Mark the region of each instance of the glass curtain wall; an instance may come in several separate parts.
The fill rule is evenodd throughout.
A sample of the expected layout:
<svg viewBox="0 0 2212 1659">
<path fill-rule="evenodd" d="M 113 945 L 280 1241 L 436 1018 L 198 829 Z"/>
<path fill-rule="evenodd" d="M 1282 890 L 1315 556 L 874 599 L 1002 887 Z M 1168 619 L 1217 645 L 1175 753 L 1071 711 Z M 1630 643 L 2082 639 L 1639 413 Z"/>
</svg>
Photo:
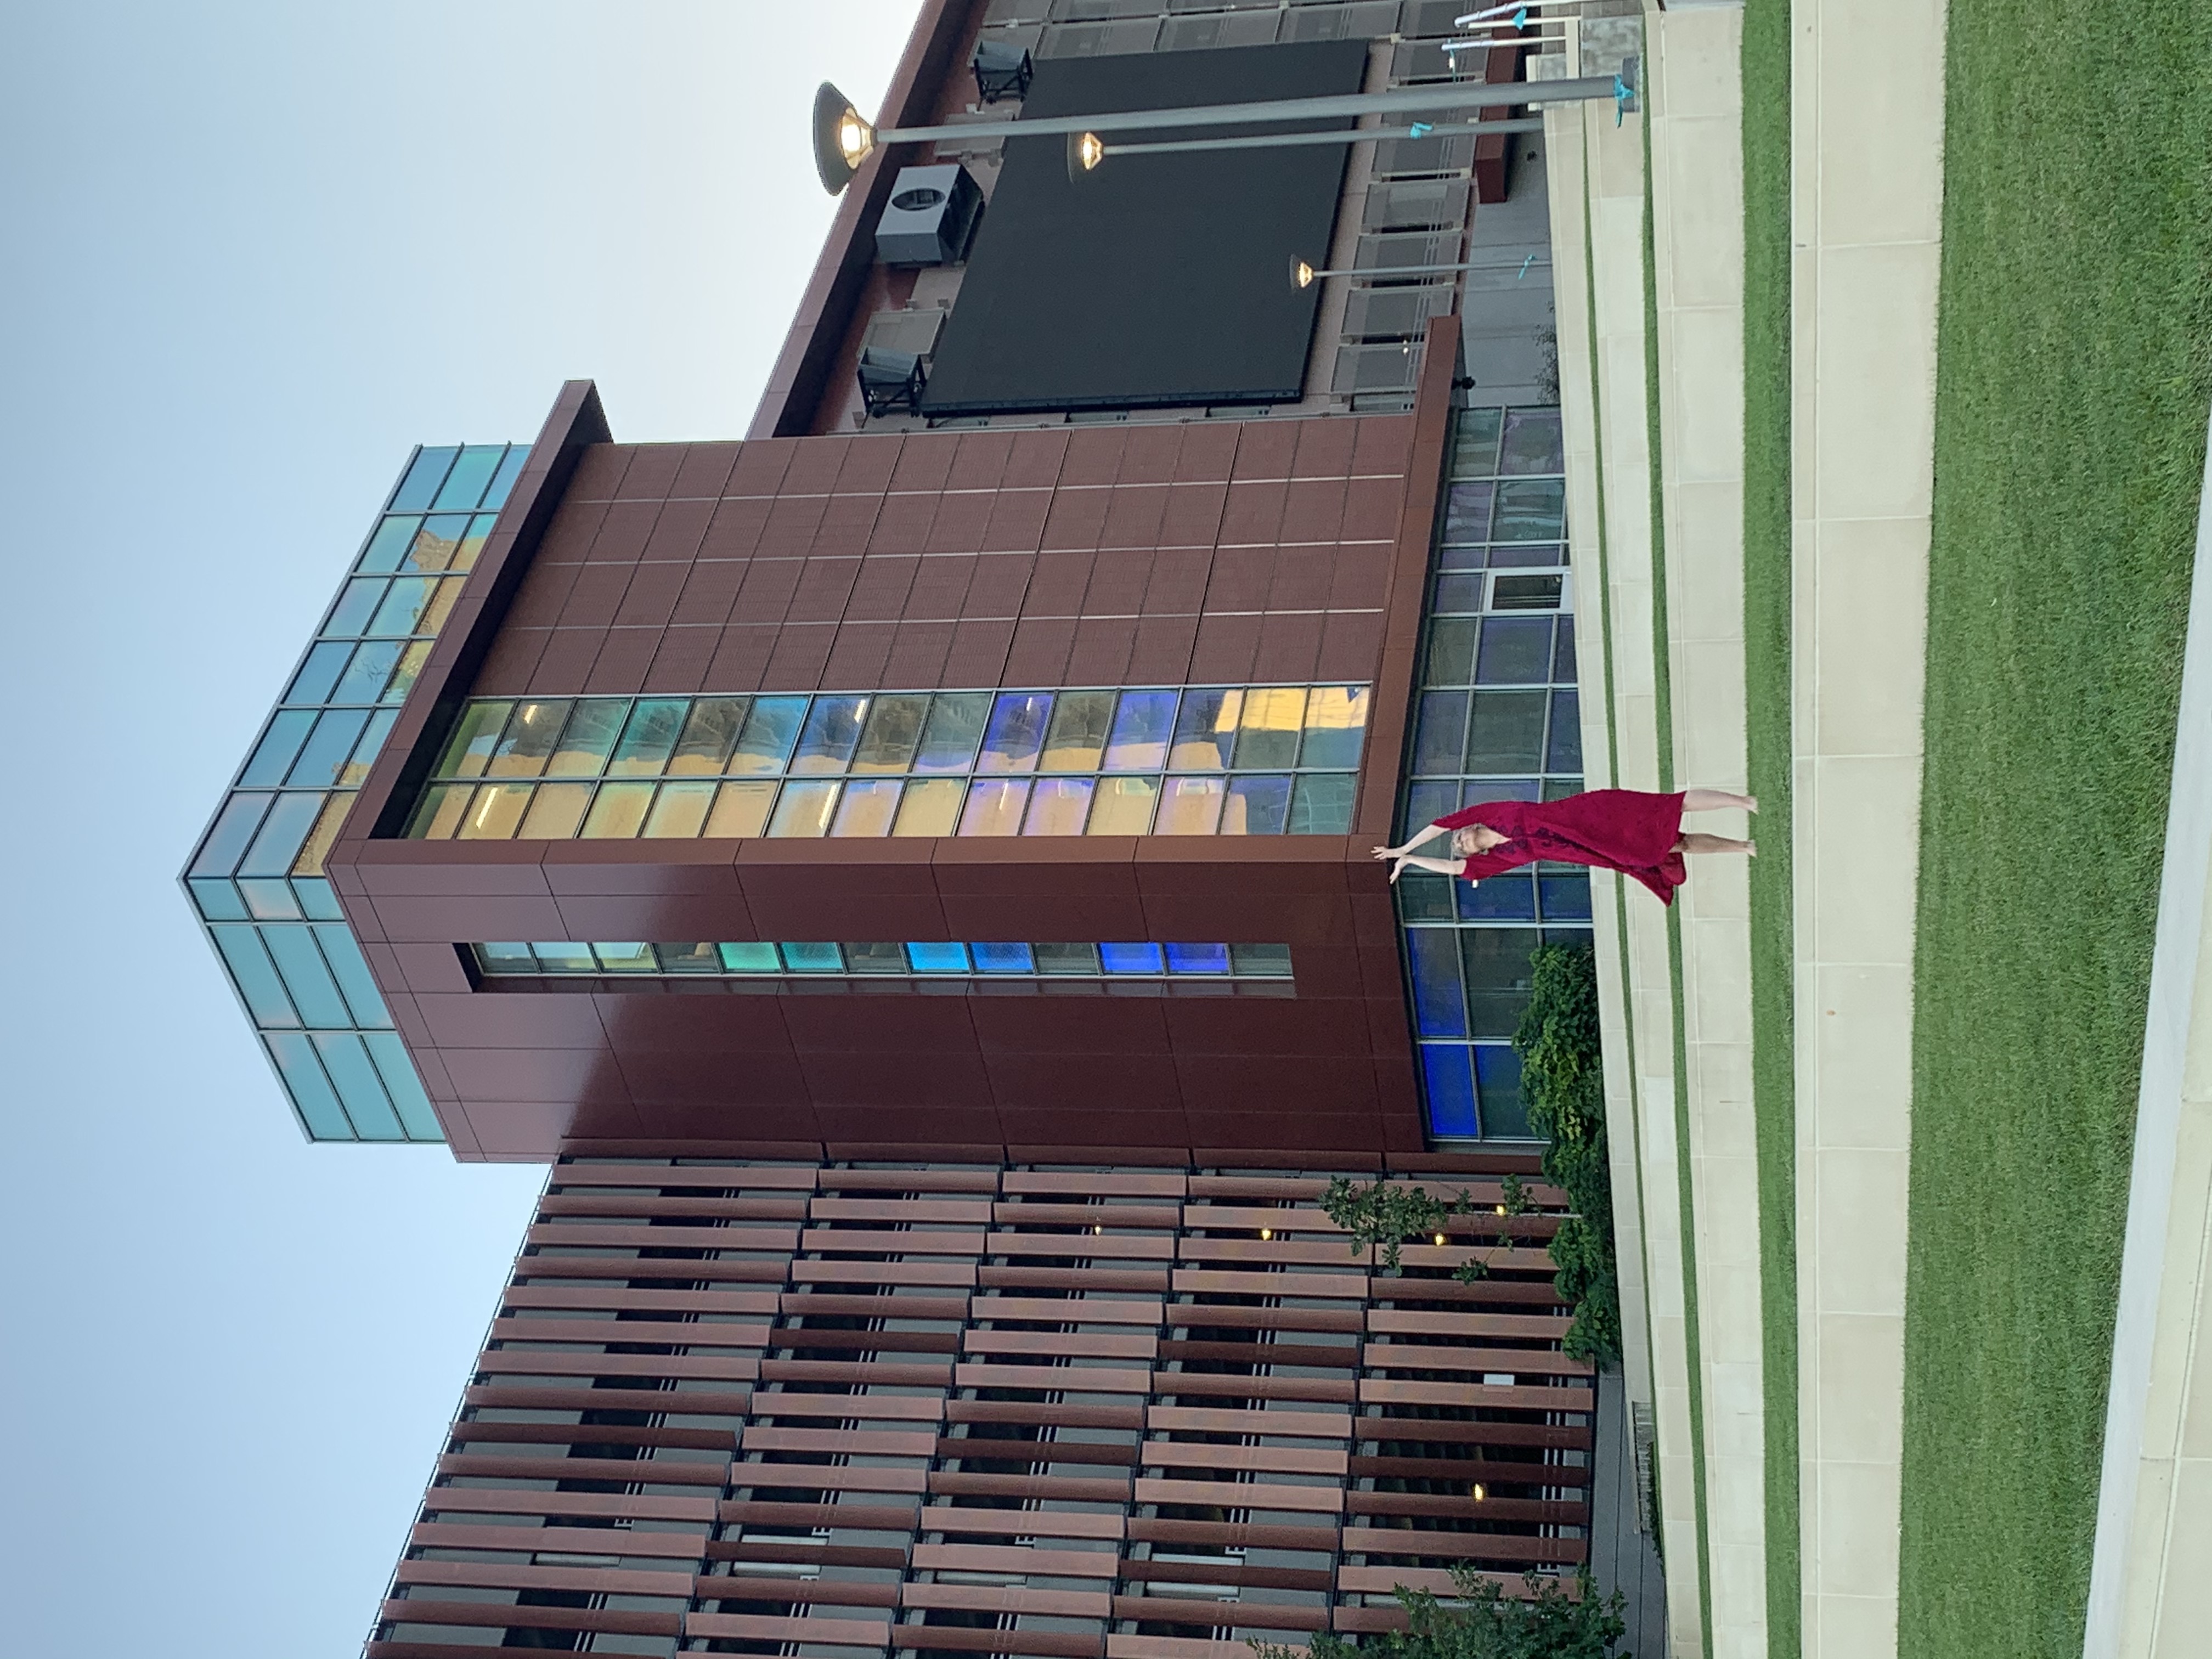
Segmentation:
<svg viewBox="0 0 2212 1659">
<path fill-rule="evenodd" d="M 1483 800 L 1553 800 L 1583 787 L 1572 590 L 1565 542 L 1563 446 L 1557 409 L 1489 407 L 1458 410 L 1432 561 L 1399 838 L 1445 814 Z M 1528 1000 L 1531 955 L 1540 942 L 1589 941 L 1592 916 L 1588 872 L 1577 866 L 1542 864 L 1475 885 L 1409 872 L 1395 889 L 1431 1135 L 1439 1140 L 1523 1139 L 1529 1134 L 1511 1037 Z"/>
<path fill-rule="evenodd" d="M 441 1142 L 437 1121 L 321 866 L 483 547 L 528 453 L 526 446 L 489 445 L 417 449 L 183 875 L 187 892 L 310 1139 Z"/>
</svg>

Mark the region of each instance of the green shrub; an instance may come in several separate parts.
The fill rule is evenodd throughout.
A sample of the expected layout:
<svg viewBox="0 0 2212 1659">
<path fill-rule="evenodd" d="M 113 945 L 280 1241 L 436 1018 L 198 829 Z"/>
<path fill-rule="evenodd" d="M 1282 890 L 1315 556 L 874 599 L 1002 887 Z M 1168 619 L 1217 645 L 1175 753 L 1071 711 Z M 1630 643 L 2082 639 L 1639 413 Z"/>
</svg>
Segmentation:
<svg viewBox="0 0 2212 1659">
<path fill-rule="evenodd" d="M 1563 1222 L 1550 1247 L 1559 1294 L 1577 1310 L 1562 1346 L 1572 1357 L 1601 1363 L 1620 1358 L 1621 1337 L 1609 1167 L 1606 1138 L 1598 998 L 1594 954 L 1589 947 L 1547 943 L 1533 953 L 1531 998 L 1512 1041 L 1523 1062 L 1522 1087 L 1531 1130 L 1550 1139 L 1540 1166 L 1546 1179 L 1563 1189 L 1575 1214 Z"/>
<path fill-rule="evenodd" d="M 1313 1659 L 1609 1659 L 1626 1627 L 1620 1615 L 1625 1602 L 1619 1592 L 1601 1599 L 1587 1577 L 1580 1581 L 1580 1599 L 1569 1596 L 1559 1580 L 1531 1574 L 1525 1577 L 1532 1600 L 1508 1599 L 1499 1585 L 1462 1566 L 1452 1569 L 1456 1595 L 1471 1605 L 1462 1607 L 1443 1607 L 1432 1594 L 1401 1588 L 1395 1593 L 1408 1615 L 1409 1629 L 1376 1636 L 1358 1647 L 1328 1632 L 1315 1634 L 1310 1651 Z M 1256 1659 L 1306 1659 L 1306 1650 L 1253 1641 Z"/>
</svg>

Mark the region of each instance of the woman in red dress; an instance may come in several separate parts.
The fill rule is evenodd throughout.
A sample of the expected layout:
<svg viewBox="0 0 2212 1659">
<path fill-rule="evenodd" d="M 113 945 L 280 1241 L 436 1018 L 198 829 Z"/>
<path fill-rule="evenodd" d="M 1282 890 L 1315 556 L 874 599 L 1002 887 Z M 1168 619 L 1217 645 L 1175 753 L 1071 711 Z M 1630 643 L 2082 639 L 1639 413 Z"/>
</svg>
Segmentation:
<svg viewBox="0 0 2212 1659">
<path fill-rule="evenodd" d="M 1684 811 L 1759 809 L 1753 797 L 1705 789 L 1668 794 L 1603 788 L 1546 803 L 1505 801 L 1479 803 L 1437 820 L 1401 846 L 1372 848 L 1376 859 L 1393 861 L 1390 878 L 1394 884 L 1407 866 L 1470 881 L 1539 861 L 1568 862 L 1611 869 L 1640 881 L 1667 904 L 1686 875 L 1682 854 L 1716 853 L 1756 854 L 1755 843 L 1681 830 Z M 1413 849 L 1448 832 L 1450 858 L 1416 856 Z"/>
</svg>

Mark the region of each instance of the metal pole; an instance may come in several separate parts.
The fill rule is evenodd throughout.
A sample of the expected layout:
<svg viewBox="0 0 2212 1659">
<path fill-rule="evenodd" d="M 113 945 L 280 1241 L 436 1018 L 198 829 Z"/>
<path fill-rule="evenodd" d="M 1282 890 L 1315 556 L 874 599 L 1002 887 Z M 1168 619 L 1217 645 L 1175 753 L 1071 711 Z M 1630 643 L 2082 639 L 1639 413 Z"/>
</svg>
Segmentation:
<svg viewBox="0 0 2212 1659">
<path fill-rule="evenodd" d="M 879 144 L 962 138 L 1042 137 L 1263 122 L 1328 119 L 1401 112 L 1408 113 L 1614 99 L 1619 86 L 1613 76 L 1547 81 L 1458 84 L 1364 94 L 908 128 L 878 128 L 872 137 Z"/>
<path fill-rule="evenodd" d="M 1427 124 L 1209 139 L 1111 144 L 1102 147 L 1104 158 L 1123 155 L 1223 150 L 1318 144 L 1347 144 L 1394 139 L 1423 139 L 1458 135 L 1516 134 L 1542 132 L 1545 122 L 1540 118 L 1487 122 Z"/>
</svg>

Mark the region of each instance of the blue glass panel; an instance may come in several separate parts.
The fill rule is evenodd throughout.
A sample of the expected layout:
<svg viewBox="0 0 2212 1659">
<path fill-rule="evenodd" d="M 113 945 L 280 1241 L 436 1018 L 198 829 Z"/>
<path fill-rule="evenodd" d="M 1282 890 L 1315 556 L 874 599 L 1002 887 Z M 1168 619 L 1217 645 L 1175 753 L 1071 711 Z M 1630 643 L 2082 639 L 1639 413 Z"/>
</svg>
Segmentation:
<svg viewBox="0 0 2212 1659">
<path fill-rule="evenodd" d="M 1480 543 L 1488 541 L 1494 486 L 1488 483 L 1466 483 L 1451 485 L 1448 490 L 1443 538 L 1447 544 Z"/>
<path fill-rule="evenodd" d="M 346 1117 L 308 1039 L 298 1034 L 271 1034 L 266 1038 L 272 1057 L 311 1139 L 320 1141 L 351 1141 L 358 1139 Z"/>
<path fill-rule="evenodd" d="M 378 702 L 392 672 L 407 647 L 401 641 L 365 642 L 356 649 L 328 702 L 342 704 L 373 704 Z"/>
<path fill-rule="evenodd" d="M 1553 674 L 1554 684 L 1574 684 L 1577 679 L 1573 616 L 1570 614 L 1559 617 Z"/>
<path fill-rule="evenodd" d="M 391 512 L 421 512 L 428 509 L 447 471 L 459 453 L 458 447 L 422 448 L 417 453 L 386 508 Z"/>
<path fill-rule="evenodd" d="M 1461 804 L 1461 788 L 1456 783 L 1447 782 L 1415 783 L 1407 792 L 1405 827 L 1408 834 L 1458 810 Z M 1431 855 L 1437 855 L 1437 848 L 1425 849 Z"/>
<path fill-rule="evenodd" d="M 1589 877 L 1585 873 L 1573 872 L 1539 877 L 1544 919 L 1547 922 L 1589 921 L 1593 918 Z"/>
<path fill-rule="evenodd" d="M 286 874 L 319 811 L 324 797 L 316 793 L 287 793 L 278 797 L 240 866 L 238 873 L 246 876 L 281 877 Z M 196 866 L 195 873 L 222 873 L 217 870 L 200 871 Z"/>
<path fill-rule="evenodd" d="M 1552 618 L 1548 617 L 1490 617 L 1483 621 L 1475 683 L 1481 685 L 1548 684 L 1552 654 Z"/>
<path fill-rule="evenodd" d="M 326 637 L 357 636 L 364 632 L 388 585 L 385 579 L 357 578 L 348 582 L 320 633 Z"/>
<path fill-rule="evenodd" d="M 1035 971 L 1034 957 L 1029 944 L 977 942 L 971 948 L 977 970 L 985 973 L 1030 973 Z"/>
<path fill-rule="evenodd" d="M 1478 571 L 1485 568 L 1488 561 L 1489 550 L 1480 545 L 1443 547 L 1438 550 L 1437 558 L 1437 568 L 1440 571 L 1451 572 Z"/>
<path fill-rule="evenodd" d="M 331 883 L 324 878 L 295 878 L 290 884 L 304 915 L 310 920 L 320 921 L 343 921 L 343 912 Z"/>
<path fill-rule="evenodd" d="M 369 1029 L 386 1029 L 392 1024 L 356 939 L 343 922 L 321 924 L 313 928 L 325 958 L 346 1000 L 356 1026 Z"/>
<path fill-rule="evenodd" d="M 442 1143 L 444 1138 L 434 1110 L 401 1039 L 391 1033 L 370 1033 L 362 1039 L 410 1140 Z"/>
<path fill-rule="evenodd" d="M 1185 691 L 1178 714 L 1170 754 L 1170 767 L 1176 771 L 1227 770 L 1241 711 L 1242 696 L 1237 690 L 1198 688 Z"/>
<path fill-rule="evenodd" d="M 301 1023 L 263 945 L 258 931 L 251 926 L 215 926 L 210 931 L 256 1026 L 264 1028 L 295 1027 Z"/>
<path fill-rule="evenodd" d="M 1155 943 L 1100 943 L 1099 949 L 1104 973 L 1160 975 L 1165 968 L 1161 945 Z"/>
<path fill-rule="evenodd" d="M 786 967 L 793 973 L 837 973 L 842 971 L 843 964 L 839 945 L 833 942 L 782 942 L 780 946 Z"/>
<path fill-rule="evenodd" d="M 794 775 L 843 773 L 860 733 L 870 701 L 866 696 L 817 696 L 813 700 L 789 769 Z M 616 770 L 621 769 L 619 754 Z"/>
<path fill-rule="evenodd" d="M 188 884 L 197 907 L 204 919 L 216 921 L 244 921 L 248 915 L 234 884 L 223 879 L 193 879 Z"/>
<path fill-rule="evenodd" d="M 444 512 L 468 512 L 477 507 L 487 487 L 498 468 L 506 451 L 503 445 L 467 446 L 455 462 L 432 505 L 434 510 Z"/>
<path fill-rule="evenodd" d="M 1277 835 L 1285 833 L 1291 794 L 1291 779 L 1286 776 L 1246 775 L 1231 779 L 1218 832 L 1224 835 Z"/>
<path fill-rule="evenodd" d="M 1551 720 L 1545 770 L 1553 774 L 1579 774 L 1583 768 L 1577 692 L 1573 690 L 1558 690 L 1552 694 Z"/>
<path fill-rule="evenodd" d="M 992 701 L 989 693 L 939 693 L 933 700 L 912 770 L 921 774 L 963 773 L 971 769 Z"/>
<path fill-rule="evenodd" d="M 484 510 L 495 512 L 505 504 L 515 480 L 527 462 L 531 447 L 527 445 L 509 446 L 505 457 L 485 493 L 481 505 Z"/>
<path fill-rule="evenodd" d="M 358 709 L 335 709 L 322 714 L 311 738 L 291 770 L 288 781 L 295 787 L 320 788 L 336 785 L 360 738 L 368 719 L 368 711 Z"/>
<path fill-rule="evenodd" d="M 396 1141 L 406 1137 L 392 1107 L 380 1079 L 358 1036 L 351 1033 L 315 1036 L 313 1042 L 359 1137 L 364 1140 Z"/>
<path fill-rule="evenodd" d="M 343 642 L 322 641 L 313 647 L 283 701 L 293 704 L 317 704 L 329 700 L 330 694 L 348 659 L 351 647 Z"/>
<path fill-rule="evenodd" d="M 320 953 L 310 928 L 305 926 L 268 926 L 261 929 L 263 941 L 276 965 L 304 1024 L 313 1029 L 344 1029 L 355 1023 Z"/>
<path fill-rule="evenodd" d="M 1291 834 L 1342 835 L 1350 830 L 1354 802 L 1356 775 L 1349 774 L 1303 774 L 1296 781 L 1287 830 Z"/>
<path fill-rule="evenodd" d="M 397 571 L 422 521 L 418 516 L 386 516 L 373 534 L 356 568 L 362 574 L 388 574 Z"/>
<path fill-rule="evenodd" d="M 971 970 L 967 946 L 959 942 L 908 942 L 906 950 L 909 963 L 915 973 L 965 974 Z"/>
<path fill-rule="evenodd" d="M 1480 1096 L 1482 1130 L 1486 1138 L 1525 1138 L 1530 1133 L 1522 1087 L 1522 1064 L 1520 1057 L 1509 1045 L 1484 1043 L 1474 1048 L 1474 1067 Z"/>
<path fill-rule="evenodd" d="M 777 973 L 781 967 L 775 945 L 764 942 L 720 943 L 718 949 L 725 970 L 732 973 Z"/>
<path fill-rule="evenodd" d="M 280 878 L 242 878 L 236 884 L 250 916 L 258 921 L 299 921 L 301 912 L 289 882 Z"/>
<path fill-rule="evenodd" d="M 1472 806 L 1486 800 L 1534 802 L 1541 798 L 1541 780 L 1531 777 L 1487 777 L 1462 786 L 1462 797 L 1465 806 Z"/>
<path fill-rule="evenodd" d="M 1457 775 L 1461 771 L 1464 754 L 1468 694 L 1463 691 L 1423 692 L 1418 702 L 1412 770 L 1415 775 Z"/>
<path fill-rule="evenodd" d="M 530 945 L 523 942 L 479 942 L 473 947 L 479 966 L 487 974 L 533 974 L 537 969 L 536 959 Z"/>
<path fill-rule="evenodd" d="M 1565 565 L 1565 547 L 1559 545 L 1534 544 L 1496 545 L 1490 550 L 1489 564 L 1494 568 L 1533 568 L 1553 569 Z M 1499 608 L 1514 608 L 1505 605 L 1501 598 Z"/>
<path fill-rule="evenodd" d="M 756 698 L 733 755 L 726 763 L 727 772 L 735 775 L 773 774 L 784 769 L 806 708 L 806 699 L 799 696 Z M 579 704 L 579 720 L 593 705 Z"/>
<path fill-rule="evenodd" d="M 1416 1031 L 1421 1037 L 1463 1037 L 1466 1034 L 1464 1002 L 1460 980 L 1455 930 L 1443 927 L 1419 927 L 1404 930 L 1413 982 Z"/>
<path fill-rule="evenodd" d="M 1531 876 L 1526 871 L 1516 871 L 1503 876 L 1486 878 L 1472 884 L 1463 881 L 1456 884 L 1459 915 L 1462 919 L 1481 921 L 1534 921 L 1536 916 L 1536 894 Z"/>
<path fill-rule="evenodd" d="M 1485 579 L 1479 572 L 1441 574 L 1435 581 L 1431 603 L 1432 612 L 1436 614 L 1462 614 L 1480 612 L 1482 608 Z"/>
<path fill-rule="evenodd" d="M 1107 771 L 1158 770 L 1164 768 L 1179 694 L 1173 690 L 1139 690 L 1124 692 L 1120 699 L 1103 763 Z"/>
<path fill-rule="evenodd" d="M 270 788 L 280 784 L 315 722 L 316 715 L 312 709 L 284 709 L 276 714 L 240 777 L 241 785 Z"/>
<path fill-rule="evenodd" d="M 981 773 L 1025 773 L 1035 769 L 1053 703 L 1051 693 L 1018 692 L 1001 694 L 995 702 L 975 768 Z"/>
<path fill-rule="evenodd" d="M 1227 975 L 1230 970 L 1230 952 L 1227 944 L 1170 943 L 1165 945 L 1167 965 L 1170 973 L 1198 975 Z"/>
<path fill-rule="evenodd" d="M 1431 1133 L 1440 1138 L 1471 1138 L 1480 1133 L 1468 1050 L 1463 1046 L 1446 1043 L 1420 1046 Z"/>
</svg>

